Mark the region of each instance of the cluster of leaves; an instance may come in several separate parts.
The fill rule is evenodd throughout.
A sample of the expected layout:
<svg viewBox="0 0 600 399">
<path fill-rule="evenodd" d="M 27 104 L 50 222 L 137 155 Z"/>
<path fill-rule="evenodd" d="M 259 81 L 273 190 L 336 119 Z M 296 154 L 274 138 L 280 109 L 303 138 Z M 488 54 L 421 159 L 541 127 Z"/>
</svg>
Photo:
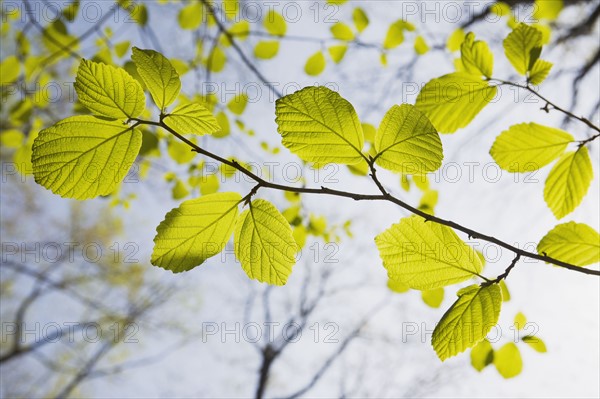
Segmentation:
<svg viewBox="0 0 600 399">
<path fill-rule="evenodd" d="M 157 149 L 159 140 L 167 140 L 169 153 L 178 163 L 187 164 L 199 150 L 193 137 L 207 134 L 220 138 L 228 133 L 230 123 L 222 110 L 214 116 L 216 99 L 199 96 L 190 99 L 180 94 L 180 76 L 199 63 L 214 73 L 222 71 L 227 60 L 224 48 L 234 45 L 233 38 L 242 40 L 251 34 L 247 20 L 233 24 L 206 53 L 200 41 L 197 59 L 188 65 L 169 60 L 156 51 L 133 48 L 132 60 L 120 69 L 102 62 L 102 54 L 80 63 L 75 85 L 79 101 L 92 115 L 72 116 L 28 138 L 32 143 L 31 158 L 36 181 L 56 194 L 70 198 L 85 199 L 114 193 L 140 153 L 147 154 Z M 487 44 L 469 33 L 460 38 L 460 56 L 455 72 L 430 81 L 421 92 L 415 105 L 405 104 L 391 106 L 377 128 L 361 122 L 351 103 L 325 87 L 309 87 L 277 100 L 275 115 L 283 145 L 305 162 L 345 164 L 356 174 L 365 175 L 379 167 L 399 174 L 402 188 L 414 182 L 424 193 L 419 209 L 432 215 L 438 194 L 427 186 L 425 175 L 442 166 L 443 151 L 439 133 L 452 133 L 468 125 L 493 98 L 503 81 L 493 78 L 493 56 Z M 480 277 L 485 281 L 459 289 L 456 301 L 444 315 L 433 333 L 432 345 L 442 361 L 472 347 L 473 366 L 493 362 L 504 377 L 517 375 L 503 364 L 517 356 L 509 343 L 495 352 L 484 338 L 497 321 L 507 293 L 503 278 L 489 279 L 482 276 L 485 260 L 449 227 L 416 215 L 404 218 L 376 237 L 376 243 L 393 291 L 421 290 L 424 301 L 434 307 L 441 304 L 446 287 Z M 299 207 L 295 205 L 281 212 L 265 199 L 252 199 L 263 186 L 261 182 L 245 196 L 232 192 L 219 192 L 218 182 L 203 183 L 195 175 L 186 183 L 169 173 L 175 199 L 189 196 L 188 186 L 200 185 L 201 198 L 185 201 L 168 213 L 157 229 L 152 264 L 176 272 L 189 271 L 220 252 L 233 235 L 236 256 L 249 277 L 269 284 L 284 285 L 290 276 L 297 250 L 302 246 L 306 234 L 327 235 L 321 221 L 313 217 L 308 224 L 298 223 Z M 575 210 L 588 190 L 593 173 L 585 143 L 575 140 L 568 132 L 532 123 L 511 126 L 499 136 L 490 152 L 499 166 L 512 172 L 531 171 L 560 158 L 549 175 L 544 192 L 546 202 L 558 219 Z M 538 243 L 538 253 L 581 267 L 600 261 L 599 233 L 584 223 L 569 222 L 558 225 Z M 504 42 L 506 58 L 529 84 L 541 84 L 553 66 L 540 58 L 544 33 L 526 24 L 516 24 Z M 327 49 L 335 63 L 342 60 L 348 46 L 370 24 L 367 15 L 358 7 L 353 12 L 354 28 L 341 22 L 331 27 L 332 36 L 341 43 Z M 279 40 L 288 31 L 283 17 L 274 11 L 266 16 L 262 25 L 273 40 L 259 41 L 254 49 L 256 58 L 271 59 L 279 52 Z M 209 27 L 218 24 L 204 2 L 191 2 L 180 11 L 179 22 L 182 29 L 196 30 L 206 18 Z M 389 29 L 382 47 L 387 50 L 397 47 L 414 27 L 406 21 L 396 21 Z M 309 58 L 304 71 L 314 76 L 324 69 L 326 60 L 322 51 Z M 161 115 L 158 122 L 139 118 L 150 116 L 143 90 L 148 90 Z M 248 99 L 240 97 L 227 104 L 228 112 L 237 116 L 243 112 Z M 224 158 L 223 176 L 247 167 Z M 129 50 L 129 42 L 117 47 L 120 58 Z M 417 37 L 414 46 L 425 52 L 426 43 Z M 564 152 L 570 143 L 580 143 L 574 152 Z M 231 20 L 237 13 L 235 6 L 227 15 Z M 175 100 L 180 104 L 169 111 Z M 299 194 L 291 187 L 289 195 Z"/>
</svg>

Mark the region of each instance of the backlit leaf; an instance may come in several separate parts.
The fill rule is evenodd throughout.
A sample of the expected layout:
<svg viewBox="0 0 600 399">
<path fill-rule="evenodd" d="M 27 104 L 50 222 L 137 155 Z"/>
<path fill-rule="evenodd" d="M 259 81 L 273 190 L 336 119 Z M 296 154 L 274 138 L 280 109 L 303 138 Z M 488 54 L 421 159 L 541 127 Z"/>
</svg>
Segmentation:
<svg viewBox="0 0 600 399">
<path fill-rule="evenodd" d="M 364 138 L 361 124 L 352 105 L 337 93 L 323 86 L 318 87 L 308 87 L 277 100 L 276 105 L 276 120 L 278 127 L 278 131 L 282 136 L 282 142 L 284 146 L 304 160 L 310 162 L 326 163 L 331 162 L 347 164 L 356 164 L 363 159 L 361 152 L 364 145 Z"/>
<path fill-rule="evenodd" d="M 393 106 L 385 115 L 377 131 L 374 143 L 377 154 L 375 158 L 377 164 L 386 169 L 405 174 L 421 174 L 437 170 L 442 165 L 443 153 L 440 137 L 434 127 L 426 116 L 413 105 L 403 104 Z"/>
<path fill-rule="evenodd" d="M 310 76 L 316 76 L 322 73 L 325 68 L 326 64 L 325 56 L 320 50 L 309 57 L 306 62 L 304 69 L 306 74 Z"/>
<path fill-rule="evenodd" d="M 80 102 L 93 113 L 111 118 L 134 118 L 140 115 L 145 107 L 145 97 L 141 85 L 123 69 L 83 59 L 80 63 L 75 82 L 75 88 Z"/>
<path fill-rule="evenodd" d="M 142 133 L 120 121 L 111 121 L 88 116 L 75 116 L 63 120 L 40 132 L 34 143 L 32 156 L 33 170 L 36 182 L 62 197 L 73 198 L 82 200 L 112 193 L 130 169 L 138 154 L 142 141 Z"/>
<path fill-rule="evenodd" d="M 475 40 L 475 35 L 470 31 L 465 38 L 461 46 L 461 59 L 466 72 L 476 75 L 491 78 L 493 71 L 493 61 L 494 63 L 493 55 L 486 42 L 477 40 Z"/>
<path fill-rule="evenodd" d="M 487 366 L 493 362 L 493 357 L 494 353 L 493 348 L 489 341 L 486 338 L 474 346 L 471 351 L 470 356 L 471 360 L 471 364 L 477 371 L 481 371 Z"/>
<path fill-rule="evenodd" d="M 507 130 L 501 133 L 496 139 L 490 151 L 490 153 L 496 162 L 501 168 L 510 172 L 530 172 L 538 169 L 548 164 L 556 159 L 565 151 L 568 143 L 575 141 L 573 136 L 562 130 L 537 124 L 532 122 L 513 125 Z"/>
<path fill-rule="evenodd" d="M 496 283 L 486 286 L 472 285 L 462 289 L 457 293 L 458 299 L 444 315 L 434 330 L 432 337 L 432 345 L 441 361 L 456 355 L 475 345 L 484 339 L 488 332 L 497 324 L 502 301 L 500 288 Z"/>
<path fill-rule="evenodd" d="M 537 337 L 533 336 L 524 336 L 522 339 L 523 343 L 524 342 L 536 351 L 540 353 L 545 353 L 547 352 L 547 348 L 543 340 Z"/>
<path fill-rule="evenodd" d="M 483 108 L 495 97 L 497 90 L 496 86 L 491 86 L 486 82 L 471 74 L 457 72 L 429 81 L 420 92 L 416 101 L 416 107 L 426 115 L 440 133 L 451 133 L 468 125 Z"/>
<path fill-rule="evenodd" d="M 571 222 L 559 224 L 544 236 L 537 246 L 537 250 L 539 254 L 544 254 L 553 258 L 579 266 L 585 266 L 600 262 L 600 234 L 587 224 L 581 223 Z"/>
<path fill-rule="evenodd" d="M 480 273 L 482 269 L 482 263 L 476 252 L 459 238 L 451 228 L 434 223 L 429 223 L 419 216 L 415 215 L 401 219 L 399 223 L 395 224 L 375 238 L 381 259 L 390 279 L 399 281 L 414 289 L 429 290 L 461 282 L 469 279 Z"/>
<path fill-rule="evenodd" d="M 231 192 L 213 194 L 186 201 L 166 214 L 165 218 L 157 228 L 157 234 L 154 239 L 154 248 L 151 260 L 152 264 L 176 273 L 190 270 L 199 265 L 209 258 L 221 252 L 231 236 L 238 214 L 238 205 L 242 198 L 239 194 Z"/>
<path fill-rule="evenodd" d="M 350 41 L 354 39 L 354 33 L 350 27 L 346 24 L 342 22 L 338 22 L 331 26 L 330 30 L 334 38 L 344 41 Z"/>
<path fill-rule="evenodd" d="M 515 377 L 521 373 L 523 364 L 520 352 L 517 346 L 513 343 L 509 342 L 494 352 L 494 358 L 493 362 L 501 376 L 507 379 Z"/>
<path fill-rule="evenodd" d="M 540 55 L 542 43 L 542 33 L 535 28 L 521 22 L 506 38 L 503 43 L 506 56 L 517 72 L 524 76 L 530 70 Z"/>
<path fill-rule="evenodd" d="M 353 21 L 357 30 L 359 33 L 363 31 L 368 25 L 369 21 L 368 17 L 365 12 L 362 8 L 357 7 L 353 11 L 352 15 Z"/>
<path fill-rule="evenodd" d="M 271 35 L 280 36 L 285 36 L 287 29 L 287 25 L 285 20 L 283 16 L 277 12 L 271 9 L 265 16 L 263 23 L 265 28 Z"/>
<path fill-rule="evenodd" d="M 161 110 L 173 103 L 179 94 L 181 87 L 181 82 L 175 69 L 171 64 L 168 59 L 161 54 L 153 50 L 144 50 L 134 47 L 133 52 L 132 59 L 136 65 L 139 74 L 143 80 L 151 95 L 155 103 Z"/>
<path fill-rule="evenodd" d="M 259 41 L 256 45 L 254 49 L 254 57 L 261 59 L 269 59 L 274 58 L 277 54 L 279 50 L 279 41 Z"/>
<path fill-rule="evenodd" d="M 194 103 L 186 103 L 178 106 L 169 114 L 164 117 L 164 122 L 178 133 L 183 134 L 195 134 L 200 135 L 209 134 L 217 132 L 221 129 L 216 119 L 210 111 L 200 104 Z"/>
<path fill-rule="evenodd" d="M 295 255 L 298 249 L 290 225 L 274 205 L 264 199 L 253 200 L 248 209 L 241 214 L 236 225 L 234 236 L 236 258 L 240 260 L 243 269 L 250 278 L 273 285 L 285 285 L 295 263 Z"/>
<path fill-rule="evenodd" d="M 442 304 L 444 297 L 444 288 L 436 288 L 438 289 L 422 291 L 421 294 L 423 302 L 429 306 L 433 308 L 438 308 Z"/>
<path fill-rule="evenodd" d="M 558 220 L 570 213 L 580 204 L 587 192 L 593 178 L 593 170 L 587 147 L 583 146 L 576 151 L 565 153 L 555 165 L 550 172 L 546 180 L 544 190 L 544 198 L 548 206 L 552 211 Z"/>
</svg>

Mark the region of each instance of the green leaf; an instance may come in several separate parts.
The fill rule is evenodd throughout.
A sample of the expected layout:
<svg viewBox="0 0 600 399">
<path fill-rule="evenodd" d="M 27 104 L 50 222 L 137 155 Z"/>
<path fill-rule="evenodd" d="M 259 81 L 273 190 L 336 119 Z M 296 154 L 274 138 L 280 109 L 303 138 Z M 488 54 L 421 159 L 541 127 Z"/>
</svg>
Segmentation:
<svg viewBox="0 0 600 399">
<path fill-rule="evenodd" d="M 395 224 L 375 238 L 381 259 L 390 279 L 399 281 L 414 289 L 423 290 L 429 290 L 454 284 L 470 279 L 480 273 L 482 269 L 482 263 L 476 252 L 459 238 L 451 228 L 435 223 L 428 223 L 421 217 L 415 215 L 401 219 L 399 223 Z"/>
<path fill-rule="evenodd" d="M 549 256 L 553 258 L 579 266 L 585 266 L 600 262 L 600 234 L 587 224 L 581 223 L 571 222 L 559 224 L 544 236 L 537 246 L 537 250 L 539 254 Z"/>
<path fill-rule="evenodd" d="M 2 72 L 0 79 L 0 85 L 6 85 L 11 83 L 18 79 L 21 70 L 20 65 L 19 59 L 15 55 L 11 55 L 2 60 L 0 64 L 0 69 Z"/>
<path fill-rule="evenodd" d="M 420 55 L 422 55 L 428 52 L 429 50 L 430 49 L 423 36 L 420 35 L 416 37 L 414 44 L 415 52 Z"/>
<path fill-rule="evenodd" d="M 359 33 L 363 31 L 369 24 L 369 20 L 367 15 L 363 9 L 359 7 L 355 7 L 352 14 L 353 21 L 357 30 Z"/>
<path fill-rule="evenodd" d="M 308 58 L 304 68 L 306 74 L 310 76 L 316 76 L 322 73 L 326 65 L 326 61 L 325 57 L 320 50 L 312 55 Z"/>
<path fill-rule="evenodd" d="M 523 123 L 512 126 L 497 137 L 490 151 L 491 155 L 499 166 L 503 169 L 513 173 L 518 172 L 530 172 L 538 169 L 550 163 L 559 157 L 565 151 L 568 144 L 574 141 L 573 136 L 562 130 L 533 123 Z"/>
<path fill-rule="evenodd" d="M 471 364 L 473 368 L 480 372 L 487 366 L 493 362 L 494 353 L 493 348 L 489 341 L 486 338 L 474 346 L 471 351 L 470 356 L 471 360 Z"/>
<path fill-rule="evenodd" d="M 383 45 L 384 49 L 392 49 L 397 47 L 404 42 L 404 30 L 406 27 L 406 22 L 402 20 L 398 20 L 390 25 L 386 34 L 385 40 Z"/>
<path fill-rule="evenodd" d="M 244 111 L 248 102 L 248 96 L 244 93 L 242 93 L 237 95 L 228 102 L 227 106 L 229 110 L 233 113 L 237 115 L 241 115 Z"/>
<path fill-rule="evenodd" d="M 537 337 L 531 336 L 524 336 L 522 339 L 523 343 L 524 342 L 536 351 L 540 353 L 545 353 L 547 352 L 547 348 L 544 342 L 544 341 Z"/>
<path fill-rule="evenodd" d="M 393 106 L 385 115 L 377 131 L 374 143 L 377 154 L 374 159 L 378 165 L 389 170 L 405 174 L 421 174 L 437 170 L 442 164 L 443 154 L 442 145 L 439 135 L 427 117 L 413 105 L 403 104 Z"/>
<path fill-rule="evenodd" d="M 354 33 L 350 27 L 346 24 L 342 22 L 338 22 L 331 26 L 330 30 L 334 38 L 344 41 L 352 41 L 355 37 Z"/>
<path fill-rule="evenodd" d="M 83 59 L 80 64 L 77 73 L 75 87 L 79 100 L 84 106 L 94 113 L 111 118 L 134 118 L 140 115 L 145 107 L 145 96 L 141 85 L 123 69 Z"/>
<path fill-rule="evenodd" d="M 505 280 L 501 280 L 499 284 L 499 285 L 501 289 L 503 301 L 504 302 L 510 301 L 511 298 L 510 293 L 507 286 L 505 282 Z"/>
<path fill-rule="evenodd" d="M 544 191 L 544 198 L 547 204 L 557 219 L 561 218 L 572 212 L 582 201 L 588 190 L 593 177 L 593 171 L 587 148 L 588 147 L 582 146 L 577 151 L 565 153 L 555 165 L 546 179 Z"/>
<path fill-rule="evenodd" d="M 202 105 L 195 103 L 189 103 L 180 105 L 174 109 L 171 113 L 165 116 L 163 120 L 170 127 L 178 133 L 183 134 L 194 134 L 201 135 L 214 133 L 220 131 L 221 127 L 211 112 Z"/>
<path fill-rule="evenodd" d="M 277 12 L 271 9 L 266 15 L 263 24 L 268 33 L 272 35 L 279 36 L 285 36 L 287 29 L 287 25 L 285 20 L 283 16 Z"/>
<path fill-rule="evenodd" d="M 37 183 L 63 197 L 82 200 L 112 193 L 130 169 L 140 149 L 142 141 L 142 132 L 119 121 L 111 121 L 89 116 L 75 116 L 60 121 L 51 127 L 41 131 L 34 142 L 32 159 L 34 176 Z"/>
<path fill-rule="evenodd" d="M 554 20 L 557 18 L 564 6 L 563 0 L 535 0 L 534 7 L 533 6 L 534 11 L 533 15 L 535 19 L 541 19 Z"/>
<path fill-rule="evenodd" d="M 224 68 L 226 64 L 227 60 L 226 53 L 219 47 L 215 47 L 213 51 L 209 55 L 206 61 L 207 66 L 211 72 L 221 72 Z"/>
<path fill-rule="evenodd" d="M 283 145 L 302 159 L 309 162 L 325 163 L 332 162 L 346 164 L 355 164 L 364 159 L 361 150 L 364 145 L 364 137 L 361 125 L 355 110 L 351 104 L 337 93 L 323 86 L 319 87 L 307 87 L 290 95 L 284 97 L 276 101 L 276 121 Z"/>
<path fill-rule="evenodd" d="M 485 41 L 475 41 L 475 33 L 469 32 L 465 38 L 461 46 L 461 59 L 466 72 L 476 75 L 491 78 L 493 71 L 493 61 L 494 63 L 493 55 Z"/>
<path fill-rule="evenodd" d="M 259 199 L 251 202 L 248 209 L 241 214 L 236 225 L 234 236 L 236 258 L 240 260 L 243 269 L 249 278 L 275 285 L 285 285 L 295 263 L 295 255 L 298 249 L 290 225 L 274 205 L 265 200 Z"/>
<path fill-rule="evenodd" d="M 442 304 L 444 297 L 444 288 L 436 288 L 438 289 L 422 291 L 421 294 L 423 302 L 429 306 L 433 308 L 438 308 Z"/>
<path fill-rule="evenodd" d="M 182 29 L 190 30 L 194 30 L 198 28 L 203 20 L 203 16 L 204 12 L 202 4 L 198 1 L 193 1 L 180 10 L 178 16 L 178 20 L 179 24 Z"/>
<path fill-rule="evenodd" d="M 388 279 L 387 286 L 392 292 L 399 293 L 404 293 L 409 291 L 410 287 L 396 280 Z"/>
<path fill-rule="evenodd" d="M 451 133 L 468 125 L 475 117 L 496 95 L 497 87 L 491 86 L 486 82 L 470 74 L 457 72 L 429 81 L 420 92 L 415 104 L 418 109 L 425 113 L 440 133 Z"/>
<path fill-rule="evenodd" d="M 275 57 L 278 53 L 279 49 L 279 41 L 273 40 L 275 41 L 259 41 L 256 45 L 254 49 L 254 57 L 261 59 L 271 59 Z"/>
<path fill-rule="evenodd" d="M 173 137 L 168 140 L 167 148 L 167 152 L 171 158 L 179 164 L 188 164 L 196 155 L 196 154 L 189 145 Z"/>
<path fill-rule="evenodd" d="M 157 228 L 157 234 L 154 239 L 154 248 L 151 260 L 152 264 L 176 273 L 190 270 L 222 251 L 232 234 L 238 214 L 238 205 L 241 201 L 241 196 L 233 192 L 213 194 L 186 201 L 166 214 L 165 218 Z"/>
<path fill-rule="evenodd" d="M 525 75 L 529 72 L 539 56 L 541 51 L 542 41 L 542 33 L 535 28 L 521 22 L 506 38 L 503 42 L 506 56 L 518 73 Z"/>
<path fill-rule="evenodd" d="M 538 59 L 534 64 L 530 72 L 529 77 L 529 82 L 534 85 L 539 85 L 545 80 L 549 73 L 553 65 L 553 64 L 547 61 L 540 59 Z"/>
<path fill-rule="evenodd" d="M 330 47 L 329 46 L 328 51 L 332 59 L 336 64 L 342 61 L 347 50 L 347 45 L 335 45 Z"/>
<path fill-rule="evenodd" d="M 145 50 L 133 47 L 133 52 L 132 59 L 136 65 L 139 74 L 149 91 L 155 103 L 161 110 L 173 103 L 179 94 L 181 87 L 181 82 L 178 74 L 167 58 L 161 54 L 153 50 Z"/>
<path fill-rule="evenodd" d="M 515 315 L 514 322 L 515 327 L 519 330 L 522 330 L 527 322 L 527 320 L 524 314 L 520 312 Z"/>
<path fill-rule="evenodd" d="M 492 327 L 496 325 L 498 321 L 502 301 L 500 288 L 496 283 L 486 286 L 472 285 L 458 291 L 458 299 L 444 315 L 434 330 L 432 337 L 432 346 L 441 360 L 445 360 L 462 352 L 483 340 Z"/>
<path fill-rule="evenodd" d="M 521 373 L 523 364 L 520 352 L 518 348 L 514 343 L 511 342 L 506 344 L 494 352 L 494 364 L 499 373 L 506 379 L 513 378 Z"/>
<path fill-rule="evenodd" d="M 463 29 L 461 28 L 457 28 L 459 29 L 454 30 L 452 34 L 448 37 L 446 45 L 449 51 L 454 52 L 459 50 L 465 38 L 465 33 Z"/>
</svg>

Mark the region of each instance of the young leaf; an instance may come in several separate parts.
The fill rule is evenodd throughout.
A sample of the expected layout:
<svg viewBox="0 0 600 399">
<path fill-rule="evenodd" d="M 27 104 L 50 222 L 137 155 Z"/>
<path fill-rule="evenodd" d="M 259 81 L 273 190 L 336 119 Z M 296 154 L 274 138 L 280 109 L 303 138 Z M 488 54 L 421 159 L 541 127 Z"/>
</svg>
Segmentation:
<svg viewBox="0 0 600 399">
<path fill-rule="evenodd" d="M 454 52 L 459 50 L 465 38 L 465 33 L 463 29 L 461 28 L 457 28 L 459 29 L 454 30 L 452 34 L 448 37 L 446 45 L 449 51 Z"/>
<path fill-rule="evenodd" d="M 499 166 L 503 169 L 513 173 L 518 172 L 530 172 L 538 169 L 548 164 L 560 156 L 565 150 L 568 144 L 574 141 L 573 136 L 563 130 L 550 127 L 543 126 L 536 123 L 523 123 L 512 126 L 497 137 L 490 151 L 491 155 Z"/>
<path fill-rule="evenodd" d="M 539 85 L 545 80 L 549 73 L 553 65 L 553 64 L 547 61 L 540 59 L 538 59 L 533 66 L 530 72 L 529 78 L 529 82 L 534 85 Z"/>
<path fill-rule="evenodd" d="M 83 59 L 80 64 L 77 73 L 75 87 L 79 100 L 84 106 L 97 115 L 112 118 L 134 118 L 140 115 L 145 107 L 145 96 L 141 85 L 123 69 Z"/>
<path fill-rule="evenodd" d="M 384 49 L 391 49 L 395 48 L 401 44 L 404 40 L 404 29 L 406 29 L 406 22 L 402 20 L 398 20 L 390 25 L 386 34 L 385 40 L 383 45 Z"/>
<path fill-rule="evenodd" d="M 154 248 L 151 260 L 152 264 L 176 273 L 190 270 L 199 265 L 209 258 L 221 252 L 232 234 L 235 222 L 238 215 L 238 205 L 242 198 L 239 194 L 231 192 L 213 194 L 186 201 L 166 214 L 165 218 L 157 228 L 157 234 L 154 239 Z"/>
<path fill-rule="evenodd" d="M 493 71 L 493 55 L 485 41 L 475 41 L 475 33 L 469 32 L 465 38 L 461 46 L 461 59 L 466 72 L 479 76 L 484 76 L 488 78 L 491 78 Z"/>
<path fill-rule="evenodd" d="M 385 115 L 377 131 L 374 143 L 377 154 L 374 159 L 378 165 L 389 170 L 405 174 L 420 174 L 437 170 L 442 164 L 443 154 L 442 145 L 439 135 L 427 117 L 413 105 L 403 104 L 393 106 Z"/>
<path fill-rule="evenodd" d="M 112 193 L 128 172 L 139 152 L 142 141 L 142 132 L 119 121 L 111 121 L 89 116 L 75 116 L 60 121 L 51 127 L 41 131 L 34 142 L 32 160 L 34 174 L 36 182 L 62 197 L 82 200 Z"/>
<path fill-rule="evenodd" d="M 381 259 L 390 279 L 399 281 L 414 289 L 423 290 L 429 290 L 454 284 L 470 279 L 480 273 L 482 269 L 482 263 L 476 252 L 459 238 L 451 228 L 436 223 L 428 223 L 422 218 L 417 215 L 401 219 L 399 223 L 395 224 L 375 238 Z"/>
<path fill-rule="evenodd" d="M 337 93 L 325 87 L 308 87 L 277 100 L 276 105 L 276 121 L 283 145 L 302 159 L 308 162 L 354 164 L 359 163 L 363 158 L 361 151 L 364 145 L 364 138 L 362 128 L 356 112 L 351 104 Z"/>
<path fill-rule="evenodd" d="M 505 39 L 503 42 L 506 56 L 518 73 L 525 75 L 529 72 L 539 56 L 541 52 L 542 40 L 542 33 L 535 28 L 524 23 L 520 23 Z"/>
<path fill-rule="evenodd" d="M 470 354 L 471 362 L 472 367 L 476 369 L 477 371 L 481 371 L 487 366 L 493 362 L 494 351 L 492 346 L 488 340 L 484 339 L 477 344 L 473 347 Z"/>
<path fill-rule="evenodd" d="M 283 36 L 286 34 L 287 28 L 286 22 L 283 16 L 277 12 L 273 10 L 269 10 L 264 19 L 263 24 L 266 30 L 272 35 L 279 36 Z"/>
<path fill-rule="evenodd" d="M 287 221 L 274 205 L 265 200 L 259 199 L 251 202 L 248 209 L 241 214 L 237 222 L 234 234 L 234 243 L 235 255 L 240 260 L 243 269 L 250 278 L 273 285 L 285 285 L 295 263 L 295 255 L 298 248 L 293 236 L 292 229 Z"/>
<path fill-rule="evenodd" d="M 274 40 L 272 41 L 259 41 L 256 45 L 254 49 L 254 57 L 261 59 L 270 59 L 274 58 L 277 54 L 279 50 L 279 41 Z"/>
<path fill-rule="evenodd" d="M 368 25 L 369 21 L 368 17 L 365 12 L 362 8 L 357 7 L 353 11 L 352 15 L 353 21 L 357 30 L 359 33 L 363 31 Z"/>
<path fill-rule="evenodd" d="M 423 36 L 417 36 L 414 43 L 415 52 L 420 55 L 422 55 L 428 52 L 430 48 L 429 47 Z"/>
<path fill-rule="evenodd" d="M 134 47 L 133 52 L 132 59 L 136 65 L 139 74 L 149 91 L 155 103 L 161 110 L 173 103 L 179 94 L 181 87 L 181 82 L 178 74 L 167 58 L 161 54 L 153 50 L 145 50 Z"/>
<path fill-rule="evenodd" d="M 493 362 L 501 376 L 507 379 L 515 377 L 521 373 L 523 364 L 520 352 L 517 346 L 513 343 L 509 342 L 494 352 L 494 358 Z"/>
<path fill-rule="evenodd" d="M 442 304 L 444 297 L 444 288 L 439 288 L 432 290 L 426 290 L 421 292 L 422 299 L 424 303 L 433 308 L 438 308 Z"/>
<path fill-rule="evenodd" d="M 396 280 L 388 279 L 387 286 L 392 292 L 399 293 L 404 293 L 409 291 L 410 287 Z"/>
<path fill-rule="evenodd" d="M 331 46 L 327 49 L 332 59 L 336 64 L 342 61 L 343 58 L 346 52 L 348 47 L 344 44 L 345 45 L 337 45 Z"/>
<path fill-rule="evenodd" d="M 496 86 L 491 86 L 486 82 L 471 74 L 457 72 L 429 81 L 420 92 L 416 101 L 416 107 L 426 115 L 440 133 L 451 133 L 468 125 L 483 108 L 495 97 L 497 90 Z"/>
<path fill-rule="evenodd" d="M 326 65 L 326 61 L 325 57 L 321 51 L 318 51 L 312 55 L 308 58 L 304 68 L 306 74 L 310 76 L 316 76 L 322 73 Z"/>
<path fill-rule="evenodd" d="M 331 26 L 330 30 L 334 38 L 343 41 L 352 41 L 354 38 L 354 33 L 350 27 L 346 24 L 342 22 L 338 22 Z"/>
<path fill-rule="evenodd" d="M 434 330 L 432 337 L 432 345 L 438 356 L 442 361 L 458 354 L 473 346 L 485 338 L 487 334 L 498 321 L 502 300 L 500 287 L 496 284 L 486 286 L 472 285 L 458 291 L 458 299 L 444 315 Z"/>
<path fill-rule="evenodd" d="M 600 262 L 600 234 L 587 224 L 581 223 L 571 222 L 559 224 L 544 236 L 537 246 L 537 250 L 539 254 L 545 254 L 556 259 L 579 266 L 585 266 Z"/>
<path fill-rule="evenodd" d="M 179 24 L 182 29 L 192 30 L 197 29 L 200 25 L 203 19 L 203 7 L 202 3 L 198 1 L 190 2 L 190 3 L 180 10 L 178 16 L 178 20 Z"/>
<path fill-rule="evenodd" d="M 522 330 L 525 326 L 527 322 L 526 316 L 522 313 L 520 312 L 516 314 L 514 320 L 514 324 L 517 329 L 518 330 Z"/>
<path fill-rule="evenodd" d="M 233 113 L 237 115 L 241 115 L 244 111 L 248 102 L 248 98 L 247 94 L 243 93 L 237 95 L 228 102 L 227 106 L 229 110 Z"/>
<path fill-rule="evenodd" d="M 544 341 L 537 337 L 533 336 L 524 336 L 522 339 L 523 343 L 524 342 L 536 351 L 540 353 L 545 353 L 547 352 L 547 348 L 544 342 Z"/>
<path fill-rule="evenodd" d="M 544 190 L 544 198 L 548 206 L 552 211 L 556 218 L 560 219 L 573 211 L 581 202 L 588 190 L 593 177 L 593 171 L 587 148 L 584 146 L 575 151 L 564 154 L 551 170 L 546 180 Z"/>
<path fill-rule="evenodd" d="M 194 134 L 201 135 L 214 133 L 219 131 L 222 129 L 216 119 L 210 111 L 200 104 L 194 103 L 190 103 L 186 104 L 180 105 L 169 114 L 164 117 L 164 122 L 178 133 L 183 134 Z"/>
</svg>

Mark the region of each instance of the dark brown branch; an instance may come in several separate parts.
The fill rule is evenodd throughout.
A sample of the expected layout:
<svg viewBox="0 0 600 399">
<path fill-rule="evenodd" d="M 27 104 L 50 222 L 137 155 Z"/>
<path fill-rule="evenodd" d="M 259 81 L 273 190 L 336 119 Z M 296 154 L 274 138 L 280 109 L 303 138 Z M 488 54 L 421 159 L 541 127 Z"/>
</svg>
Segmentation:
<svg viewBox="0 0 600 399">
<path fill-rule="evenodd" d="M 321 195 L 327 195 L 348 198 L 358 201 L 386 201 L 395 204 L 404 209 L 429 221 L 463 232 L 471 238 L 482 240 L 495 244 L 523 257 L 539 260 L 580 273 L 591 275 L 600 276 L 600 271 L 581 267 L 544 255 L 538 254 L 521 249 L 497 238 L 474 230 L 452 221 L 437 217 L 412 206 L 388 193 L 378 195 L 354 193 L 332 189 L 323 186 L 319 188 L 295 187 L 269 182 L 251 172 L 243 167 L 236 161 L 223 158 L 200 147 L 172 129 L 161 120 L 160 122 L 148 121 L 134 118 L 130 120 L 139 124 L 146 124 L 163 128 L 191 147 L 193 151 L 232 167 L 254 180 L 258 184 L 252 191 L 256 191 L 261 187 L 282 191 Z"/>
</svg>

